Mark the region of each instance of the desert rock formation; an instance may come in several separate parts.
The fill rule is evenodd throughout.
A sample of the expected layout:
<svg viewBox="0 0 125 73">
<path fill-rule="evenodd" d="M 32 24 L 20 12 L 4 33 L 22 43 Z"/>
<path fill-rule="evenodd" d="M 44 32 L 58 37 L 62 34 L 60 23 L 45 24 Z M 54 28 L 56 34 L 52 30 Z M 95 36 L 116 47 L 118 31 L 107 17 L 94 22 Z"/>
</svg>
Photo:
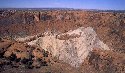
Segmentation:
<svg viewBox="0 0 125 73">
<path fill-rule="evenodd" d="M 37 73 L 125 73 L 125 14 L 123 10 L 123 12 L 115 11 L 98 11 L 70 10 L 1 10 L 0 13 L 0 72 L 3 73 Z"/>
<path fill-rule="evenodd" d="M 88 28 L 81 27 L 75 30 L 71 30 L 65 33 L 59 34 L 58 35 L 56 34 L 52 35 L 51 33 L 49 34 L 45 34 L 44 37 L 41 37 L 37 38 L 34 40 L 27 42 L 25 42 L 26 40 L 34 38 L 36 36 L 32 36 L 28 37 L 30 36 L 23 38 L 17 38 L 16 40 L 20 42 L 24 42 L 31 46 L 34 45 L 44 49 L 45 50 L 49 52 L 54 56 L 52 57 L 56 57 L 60 60 L 62 60 L 67 63 L 68 63 L 72 66 L 74 67 L 78 67 L 83 63 L 84 59 L 88 56 L 90 51 L 91 51 L 95 48 L 97 48 L 105 50 L 109 50 L 109 47 L 101 41 L 99 39 L 97 36 L 96 32 L 94 31 L 92 27 L 86 27 Z"/>
</svg>

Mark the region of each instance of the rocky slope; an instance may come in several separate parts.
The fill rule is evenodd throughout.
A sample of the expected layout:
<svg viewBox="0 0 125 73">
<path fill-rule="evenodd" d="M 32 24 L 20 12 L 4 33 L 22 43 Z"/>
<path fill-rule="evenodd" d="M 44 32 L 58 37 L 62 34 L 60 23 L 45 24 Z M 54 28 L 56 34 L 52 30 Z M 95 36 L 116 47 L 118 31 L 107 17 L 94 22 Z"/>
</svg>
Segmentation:
<svg viewBox="0 0 125 73">
<path fill-rule="evenodd" d="M 125 17 L 125 13 L 111 12 L 101 12 L 93 11 L 71 10 L 58 10 L 38 11 L 34 11 L 9 10 L 6 11 L 0 11 L 0 38 L 1 36 L 0 43 L 0 72 L 3 73 L 11 73 L 9 72 L 16 73 L 35 73 L 33 72 L 42 73 L 95 73 L 124 73 L 125 71 Z"/>
</svg>

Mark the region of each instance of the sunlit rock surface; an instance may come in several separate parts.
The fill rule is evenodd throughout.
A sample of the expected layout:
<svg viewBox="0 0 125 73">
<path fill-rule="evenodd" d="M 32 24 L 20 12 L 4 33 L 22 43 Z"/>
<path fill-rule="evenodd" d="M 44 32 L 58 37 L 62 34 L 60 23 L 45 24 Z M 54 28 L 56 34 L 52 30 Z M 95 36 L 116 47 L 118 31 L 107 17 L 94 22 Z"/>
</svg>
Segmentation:
<svg viewBox="0 0 125 73">
<path fill-rule="evenodd" d="M 53 57 L 57 57 L 58 59 L 63 61 L 69 64 L 74 67 L 79 67 L 83 62 L 85 58 L 89 55 L 90 55 L 90 52 L 95 48 L 106 50 L 109 50 L 109 47 L 101 41 L 99 39 L 96 33 L 93 29 L 92 27 L 86 27 L 88 28 L 81 27 L 75 30 L 71 30 L 65 33 L 60 34 L 56 35 L 58 34 L 51 35 L 53 34 L 45 34 L 45 36 L 43 37 L 39 37 L 34 40 L 27 42 L 25 42 L 29 45 L 35 45 L 42 48 L 51 53 L 52 53 Z M 24 41 L 28 39 L 32 39 L 33 37 L 34 36 L 30 37 L 29 36 L 24 38 L 19 38 L 16 40 L 20 41 Z"/>
</svg>

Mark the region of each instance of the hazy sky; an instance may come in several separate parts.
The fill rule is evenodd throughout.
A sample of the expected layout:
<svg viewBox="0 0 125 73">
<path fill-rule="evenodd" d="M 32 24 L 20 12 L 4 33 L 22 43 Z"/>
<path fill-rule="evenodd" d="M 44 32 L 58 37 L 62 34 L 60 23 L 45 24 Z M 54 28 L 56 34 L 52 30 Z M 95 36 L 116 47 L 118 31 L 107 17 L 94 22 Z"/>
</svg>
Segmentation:
<svg viewBox="0 0 125 73">
<path fill-rule="evenodd" d="M 90 9 L 110 9 L 115 10 L 113 9 L 118 10 L 125 10 L 125 0 L 0 0 L 0 8 L 75 8 Z"/>
</svg>

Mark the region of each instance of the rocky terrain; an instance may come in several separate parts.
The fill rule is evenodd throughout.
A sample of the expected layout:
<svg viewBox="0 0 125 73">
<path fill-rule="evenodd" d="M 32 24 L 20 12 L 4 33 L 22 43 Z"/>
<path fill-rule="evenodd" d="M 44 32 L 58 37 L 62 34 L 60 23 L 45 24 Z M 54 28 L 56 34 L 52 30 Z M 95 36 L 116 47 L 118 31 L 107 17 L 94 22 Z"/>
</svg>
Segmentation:
<svg viewBox="0 0 125 73">
<path fill-rule="evenodd" d="M 125 73 L 125 13 L 123 12 L 117 12 L 113 11 L 109 12 L 101 11 L 95 11 L 73 10 L 11 10 L 7 9 L 9 10 L 1 10 L 0 13 L 0 72 L 3 73 Z"/>
</svg>

